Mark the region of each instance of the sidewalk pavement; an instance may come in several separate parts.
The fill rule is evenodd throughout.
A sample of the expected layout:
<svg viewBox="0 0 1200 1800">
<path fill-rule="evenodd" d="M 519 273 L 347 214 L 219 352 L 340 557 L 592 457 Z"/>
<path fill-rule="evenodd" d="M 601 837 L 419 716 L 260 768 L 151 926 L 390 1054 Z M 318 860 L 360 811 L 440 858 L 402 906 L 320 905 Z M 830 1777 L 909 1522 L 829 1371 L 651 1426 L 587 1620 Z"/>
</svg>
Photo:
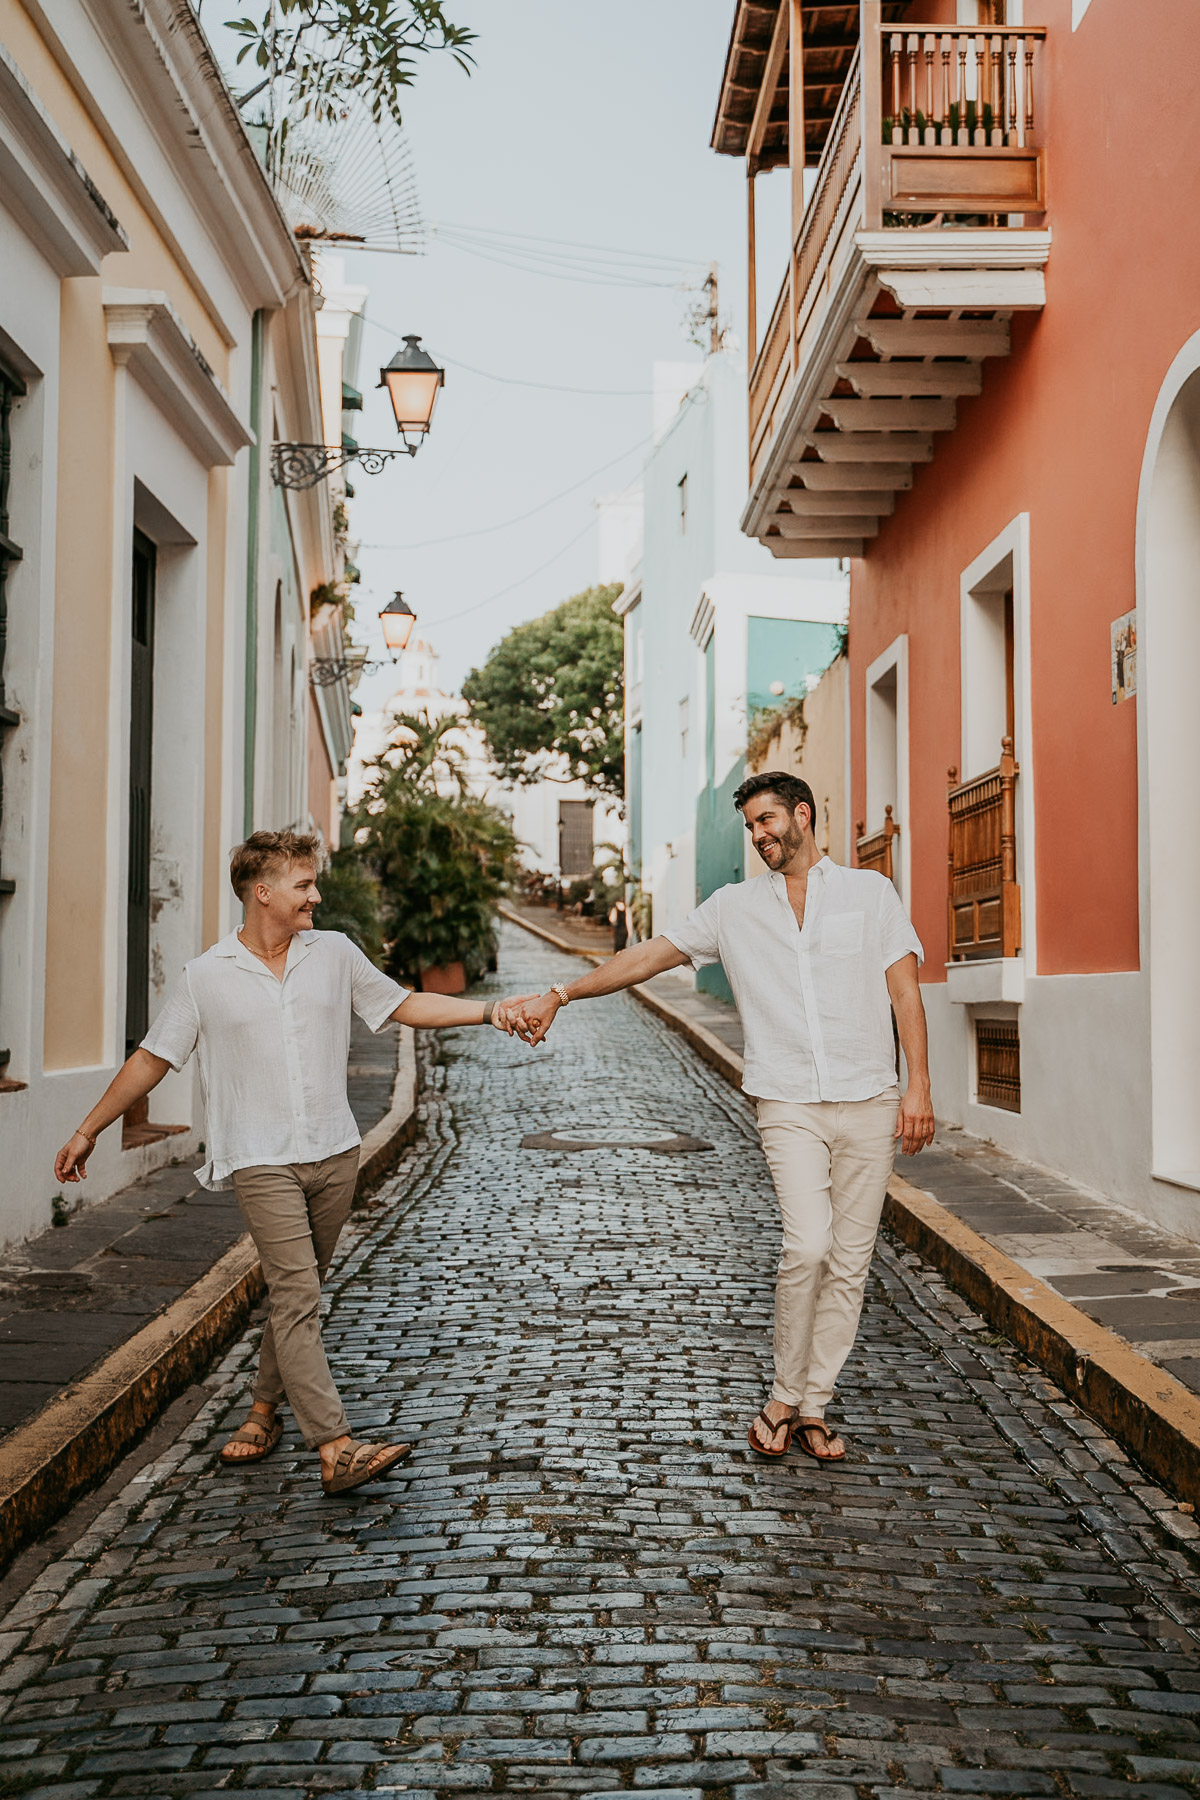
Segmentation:
<svg viewBox="0 0 1200 1800">
<path fill-rule="evenodd" d="M 64 1228 L 52 1228 L 0 1256 L 0 1570 L 14 1550 L 46 1527 L 77 1494 L 103 1476 L 186 1383 L 240 1330 L 265 1288 L 232 1191 L 208 1192 L 194 1180 L 199 1157 L 163 1167 L 95 1206 L 81 1205 Z M 412 1134 L 416 1080 L 411 1033 L 392 1025 L 375 1036 L 354 1019 L 347 1091 L 364 1141 L 359 1196 L 381 1181 Z"/>
<path fill-rule="evenodd" d="M 899 1159 L 884 1221 L 937 1267 L 994 1323 L 1044 1366 L 1162 1479 L 1194 1499 L 1200 1498 L 1200 1403 L 1191 1397 L 1200 1395 L 1200 1247 L 1174 1237 L 1105 1197 L 1007 1153 L 953 1125 L 940 1125 L 934 1145 L 915 1159 Z M 663 974 L 633 991 L 739 1086 L 744 1036 L 735 1008 L 702 993 L 674 974 Z M 561 932 L 554 909 L 526 907 L 509 915 L 567 950 L 588 954 L 587 946 Z"/>
</svg>

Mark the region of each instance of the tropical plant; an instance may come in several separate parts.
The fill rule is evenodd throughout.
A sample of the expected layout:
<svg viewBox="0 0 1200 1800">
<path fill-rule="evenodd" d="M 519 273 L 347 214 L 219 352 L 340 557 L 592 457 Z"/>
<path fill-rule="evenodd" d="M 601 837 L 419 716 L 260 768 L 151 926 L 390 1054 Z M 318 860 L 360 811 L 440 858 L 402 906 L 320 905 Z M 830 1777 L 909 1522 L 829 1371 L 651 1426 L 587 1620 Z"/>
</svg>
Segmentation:
<svg viewBox="0 0 1200 1800">
<path fill-rule="evenodd" d="M 504 780 L 521 784 L 582 779 L 593 792 L 619 798 L 624 792 L 623 628 L 611 609 L 621 590 L 620 584 L 586 589 L 546 614 L 510 631 L 462 685 L 473 717 L 485 733 L 491 757 Z"/>
<path fill-rule="evenodd" d="M 335 851 L 319 878 L 320 903 L 314 914 L 314 925 L 320 930 L 344 932 L 372 961 L 379 962 L 383 951 L 383 937 L 378 883 L 367 870 L 357 849 L 352 847 Z"/>
<path fill-rule="evenodd" d="M 400 121 L 402 91 L 413 83 L 419 56 L 432 50 L 446 49 L 468 73 L 474 33 L 449 21 L 442 0 L 274 0 L 260 12 L 227 19 L 228 28 L 244 40 L 236 63 L 250 62 L 261 77 L 236 98 L 243 109 L 275 86 L 281 87 L 286 114 L 335 122 L 350 95 L 365 105 L 376 122 L 386 115 Z"/>
<path fill-rule="evenodd" d="M 452 713 L 435 720 L 423 714 L 396 714 L 392 741 L 367 776 L 368 791 L 373 792 L 376 785 L 375 770 L 385 768 L 395 774 L 399 783 L 423 792 L 436 793 L 449 781 L 454 782 L 460 794 L 467 792 L 466 750 L 451 737 L 459 726 L 459 720 Z"/>
<path fill-rule="evenodd" d="M 461 750 L 446 738 L 458 722 L 452 717 L 437 721 L 406 715 L 398 717 L 398 740 L 367 768 L 367 792 L 354 822 L 358 851 L 379 884 L 384 944 L 383 965 L 393 975 L 419 988 L 423 971 L 462 961 L 471 977 L 481 972 L 495 956 L 495 905 L 517 877 L 517 841 L 507 816 L 466 792 Z M 448 773 L 456 783 L 457 792 L 438 792 Z"/>
</svg>

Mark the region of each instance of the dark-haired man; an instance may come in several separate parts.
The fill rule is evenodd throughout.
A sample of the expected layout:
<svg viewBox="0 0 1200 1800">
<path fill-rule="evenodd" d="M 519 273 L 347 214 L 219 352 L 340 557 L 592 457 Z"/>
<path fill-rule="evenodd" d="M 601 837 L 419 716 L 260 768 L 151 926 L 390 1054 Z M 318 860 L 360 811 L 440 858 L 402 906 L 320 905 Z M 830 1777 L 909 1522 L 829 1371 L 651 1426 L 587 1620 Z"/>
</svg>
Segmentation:
<svg viewBox="0 0 1200 1800">
<path fill-rule="evenodd" d="M 360 1137 L 346 1091 L 351 1012 L 375 1032 L 394 1019 L 416 1028 L 490 1024 L 512 1035 L 515 1002 L 480 1002 L 407 991 L 378 969 L 344 933 L 312 929 L 322 850 L 316 836 L 260 830 L 231 853 L 230 880 L 246 911 L 243 925 L 187 965 L 151 1029 L 55 1160 L 58 1181 L 79 1181 L 100 1133 L 197 1053 L 205 1107 L 208 1160 L 196 1176 L 205 1188 L 233 1188 L 262 1263 L 270 1301 L 249 1417 L 220 1453 L 225 1464 L 257 1462 L 274 1450 L 283 1431 L 276 1412 L 285 1394 L 307 1445 L 318 1451 L 326 1493 L 344 1493 L 388 1471 L 412 1446 L 355 1440 L 325 1356 L 320 1329 L 320 1289 L 356 1190 Z"/>
<path fill-rule="evenodd" d="M 793 1440 L 820 1462 L 844 1459 L 845 1444 L 824 1425 L 825 1410 L 856 1333 L 873 1248 L 897 1141 L 908 1155 L 920 1151 L 934 1136 L 925 1019 L 916 973 L 923 951 L 891 882 L 875 872 L 840 867 L 819 852 L 813 830 L 815 799 L 803 779 L 776 770 L 750 777 L 733 798 L 768 873 L 715 891 L 679 926 L 618 954 L 594 971 L 523 1006 L 518 1029 L 536 1044 L 562 1005 L 628 988 L 674 966 L 723 963 L 745 1030 L 744 1090 L 756 1101 L 760 1135 L 781 1208 L 783 1235 L 776 1288 L 773 1395 L 749 1427 L 749 1442 L 763 1455 L 783 1455 Z M 897 1080 L 891 1013 L 894 1011 L 909 1080 L 902 1098 Z"/>
</svg>

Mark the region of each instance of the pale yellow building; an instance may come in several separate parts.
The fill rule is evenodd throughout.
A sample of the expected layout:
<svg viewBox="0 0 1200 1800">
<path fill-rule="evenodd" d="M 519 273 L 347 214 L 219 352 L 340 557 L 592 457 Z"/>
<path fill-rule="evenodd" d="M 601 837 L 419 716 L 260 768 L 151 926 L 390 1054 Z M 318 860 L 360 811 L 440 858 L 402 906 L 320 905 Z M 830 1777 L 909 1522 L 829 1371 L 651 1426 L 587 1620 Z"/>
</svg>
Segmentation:
<svg viewBox="0 0 1200 1800">
<path fill-rule="evenodd" d="M 326 485 L 290 492 L 271 482 L 272 441 L 325 442 L 310 260 L 289 230 L 187 0 L 0 0 L 0 415 L 4 432 L 0 527 L 2 813 L 0 830 L 0 1245 L 40 1229 L 50 1218 L 53 1154 L 139 1037 L 179 968 L 241 917 L 226 879 L 227 852 L 252 826 L 317 822 L 329 837 L 337 831 L 337 786 L 351 738 L 349 693 L 311 686 L 310 594 L 341 577 L 343 550 Z M 89 1164 L 88 1198 L 110 1193 L 166 1157 L 193 1151 L 200 1136 L 199 1093 L 191 1071 L 169 1076 L 154 1096 L 154 1120 L 184 1130 L 166 1139 L 136 1121 L 106 1134 Z M 322 619 L 320 654 L 343 653 L 337 609 Z"/>
</svg>

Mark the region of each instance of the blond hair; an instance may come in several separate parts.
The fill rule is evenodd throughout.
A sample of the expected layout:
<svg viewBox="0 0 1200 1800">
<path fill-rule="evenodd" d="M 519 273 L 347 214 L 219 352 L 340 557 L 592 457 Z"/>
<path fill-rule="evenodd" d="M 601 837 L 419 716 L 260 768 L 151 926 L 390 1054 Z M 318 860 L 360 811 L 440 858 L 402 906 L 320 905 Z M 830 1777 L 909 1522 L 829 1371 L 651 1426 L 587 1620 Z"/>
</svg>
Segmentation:
<svg viewBox="0 0 1200 1800">
<path fill-rule="evenodd" d="M 321 840 L 317 834 L 302 834 L 289 829 L 280 831 L 257 831 L 230 852 L 230 881 L 235 892 L 245 904 L 253 887 L 261 881 L 269 883 L 297 863 L 311 864 L 319 873 L 323 860 L 323 848 Z"/>
</svg>

